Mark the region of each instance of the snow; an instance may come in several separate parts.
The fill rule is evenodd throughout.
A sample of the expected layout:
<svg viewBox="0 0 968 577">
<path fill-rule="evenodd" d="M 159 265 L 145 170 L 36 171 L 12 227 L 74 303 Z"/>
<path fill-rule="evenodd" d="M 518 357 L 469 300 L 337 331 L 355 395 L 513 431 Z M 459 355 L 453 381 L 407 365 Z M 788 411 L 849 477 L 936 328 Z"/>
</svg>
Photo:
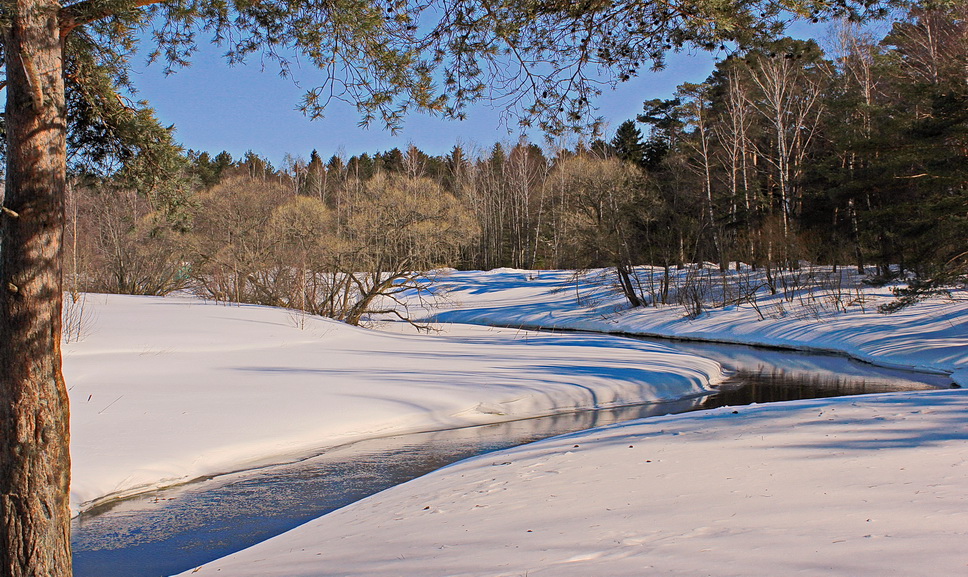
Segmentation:
<svg viewBox="0 0 968 577">
<path fill-rule="evenodd" d="M 963 545 L 968 534 L 968 497 L 962 488 L 968 480 L 968 444 L 964 426 L 968 397 L 962 391 L 888 395 L 717 410 L 684 416 L 654 418 L 556 438 L 465 461 L 363 500 L 268 541 L 193 571 L 191 575 L 272 576 L 543 576 L 561 577 L 669 575 L 714 576 L 838 575 L 855 577 L 897 575 L 965 575 L 968 561 Z"/>
<path fill-rule="evenodd" d="M 269 307 L 218 305 L 187 297 L 164 298 L 108 295 L 87 295 L 81 341 L 64 345 L 64 369 L 72 405 L 72 506 L 77 512 L 101 501 L 213 474 L 289 460 L 357 439 L 529 417 L 577 409 L 702 395 L 721 377 L 719 364 L 655 345 L 603 335 L 540 335 L 523 331 L 467 327 L 441 335 L 403 335 L 370 331 Z"/>
<path fill-rule="evenodd" d="M 682 306 L 642 307 L 630 310 L 608 272 L 599 270 L 577 276 L 571 271 L 527 271 L 511 269 L 498 269 L 486 272 L 474 271 L 467 272 L 449 271 L 440 284 L 449 291 L 444 309 L 427 316 L 439 322 L 538 327 L 649 335 L 842 353 L 881 366 L 951 374 L 954 381 L 968 387 L 968 291 L 957 291 L 954 299 L 934 298 L 890 314 L 878 314 L 877 307 L 894 299 L 889 286 L 879 288 L 865 287 L 861 293 L 845 296 L 850 291 L 809 287 L 787 300 L 783 294 L 765 295 L 761 290 L 757 307 L 745 302 L 723 308 L 710 308 L 697 318 L 688 318 Z M 682 270 L 674 282 L 682 283 L 689 270 Z"/>
<path fill-rule="evenodd" d="M 360 438 L 512 419 L 578 408 L 703 394 L 722 377 L 719 364 L 661 346 L 607 335 L 551 334 L 473 326 L 487 324 L 653 334 L 841 352 L 876 364 L 944 373 L 968 385 L 968 303 L 935 298 L 888 316 L 874 312 L 891 295 L 887 289 L 867 289 L 857 304 L 826 306 L 816 300 L 767 297 L 759 305 L 737 304 L 687 319 L 682 307 L 628 309 L 614 290 L 595 281 L 601 270 L 576 283 L 571 272 L 500 270 L 485 273 L 449 271 L 444 307 L 424 314 L 446 329 L 440 334 L 415 335 L 391 325 L 382 331 L 364 330 L 268 307 L 215 305 L 186 297 L 159 298 L 89 295 L 81 341 L 65 344 L 65 369 L 72 401 L 73 505 L 85 509 L 102 499 L 264 462 L 281 461 Z M 968 479 L 968 397 L 963 390 L 878 395 L 726 409 L 639 421 L 575 434 L 465 461 L 369 498 L 254 547 L 206 565 L 185 575 L 616 575 L 862 575 L 965 574 L 968 560 L 962 549 L 968 523 L 963 487 Z"/>
</svg>

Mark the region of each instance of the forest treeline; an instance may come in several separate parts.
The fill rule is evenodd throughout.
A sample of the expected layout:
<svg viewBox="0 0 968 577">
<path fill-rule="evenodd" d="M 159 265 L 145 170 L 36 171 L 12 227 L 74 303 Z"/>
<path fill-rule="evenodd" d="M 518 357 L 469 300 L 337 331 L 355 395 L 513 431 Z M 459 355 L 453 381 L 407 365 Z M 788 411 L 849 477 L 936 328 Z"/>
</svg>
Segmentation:
<svg viewBox="0 0 968 577">
<path fill-rule="evenodd" d="M 768 289 L 776 291 L 775 278 L 809 263 L 871 271 L 885 279 L 908 274 L 922 291 L 966 282 L 968 254 L 968 8 L 962 3 L 935 8 L 923 4 L 895 22 L 886 37 L 877 40 L 854 25 L 842 24 L 823 49 L 814 41 L 786 39 L 722 59 L 706 82 L 681 85 L 673 98 L 644 102 L 642 113 L 619 126 L 613 136 L 568 147 L 543 147 L 524 141 L 474 151 L 456 145 L 447 156 L 430 156 L 415 148 L 324 160 L 315 150 L 306 160 L 288 156 L 280 168 L 251 153 L 240 159 L 190 151 L 168 177 L 145 183 L 124 179 L 75 179 L 69 203 L 67 284 L 72 290 L 159 294 L 190 286 L 212 298 L 294 307 L 355 323 L 397 291 L 418 286 L 419 273 L 443 266 L 477 269 L 505 266 L 529 269 L 615 267 L 621 287 L 632 306 L 669 301 L 668 272 L 687 263 L 710 262 L 724 271 L 740 262 L 763 272 Z M 666 282 L 643 290 L 632 274 L 637 265 L 652 265 L 666 271 Z"/>
</svg>

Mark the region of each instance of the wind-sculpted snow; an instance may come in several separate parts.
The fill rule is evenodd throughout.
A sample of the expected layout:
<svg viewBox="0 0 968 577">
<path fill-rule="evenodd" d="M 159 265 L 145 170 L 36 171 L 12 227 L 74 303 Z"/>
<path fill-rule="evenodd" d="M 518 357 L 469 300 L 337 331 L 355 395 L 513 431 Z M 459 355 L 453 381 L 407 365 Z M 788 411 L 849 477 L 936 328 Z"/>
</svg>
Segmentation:
<svg viewBox="0 0 968 577">
<path fill-rule="evenodd" d="M 717 363 L 655 345 L 596 335 L 551 335 L 474 327 L 444 335 L 407 335 L 383 333 L 267 307 L 211 304 L 196 299 L 88 295 L 81 342 L 65 344 L 65 370 L 72 402 L 73 501 L 75 508 L 88 507 L 98 500 L 272 461 L 283 461 L 352 440 L 408 431 L 437 429 L 543 415 L 568 410 L 701 395 L 721 376 Z"/>
<path fill-rule="evenodd" d="M 424 577 L 466 576 L 633 577 L 656 575 L 747 577 L 794 575 L 857 577 L 963 575 L 967 560 L 963 545 L 968 533 L 968 436 L 963 425 L 968 414 L 968 395 L 963 391 L 894 394 L 721 409 L 682 416 L 654 418 L 568 435 L 465 461 L 373 496 L 244 551 L 201 567 L 184 576 L 287 577 L 328 575 L 382 577 L 417 575 Z"/>
<path fill-rule="evenodd" d="M 827 306 L 824 294 L 764 296 L 757 302 L 710 309 L 691 319 L 682 306 L 628 308 L 602 270 L 579 276 L 569 272 L 500 270 L 487 272 L 450 272 L 437 300 L 445 305 L 423 315 L 442 324 L 443 333 L 428 335 L 368 331 L 266 307 L 212 305 L 188 298 L 89 297 L 82 342 L 67 344 L 65 364 L 73 405 L 74 503 L 88 505 L 98 498 L 294 456 L 363 437 L 511 419 L 584 407 L 704 394 L 722 373 L 716 363 L 660 346 L 602 334 L 542 333 L 478 326 L 539 327 L 660 335 L 840 352 L 878 364 L 941 372 L 968 385 L 968 298 L 931 299 L 886 316 L 875 311 L 892 297 L 887 289 L 863 288 L 854 299 Z M 968 533 L 968 434 L 968 391 L 898 393 L 725 409 L 640 421 L 569 435 L 462 462 L 384 492 L 185 575 L 280 576 L 576 576 L 709 575 L 720 576 L 830 575 L 848 577 L 896 575 L 961 575 L 968 566 L 963 546 Z"/>
<path fill-rule="evenodd" d="M 890 289 L 858 285 L 848 300 L 842 293 L 812 289 L 789 295 L 760 293 L 755 308 L 749 301 L 720 308 L 708 306 L 700 316 L 691 319 L 683 306 L 668 305 L 630 309 L 607 271 L 597 270 L 580 276 L 570 271 L 530 271 L 503 269 L 492 271 L 449 272 L 440 289 L 448 289 L 448 305 L 427 315 L 438 322 L 539 327 L 650 335 L 838 352 L 883 366 L 950 373 L 955 381 L 968 387 L 968 291 L 955 291 L 952 298 L 935 297 L 888 315 L 877 312 L 878 306 L 894 299 Z M 681 277 L 688 273 L 687 269 L 676 273 Z"/>
</svg>

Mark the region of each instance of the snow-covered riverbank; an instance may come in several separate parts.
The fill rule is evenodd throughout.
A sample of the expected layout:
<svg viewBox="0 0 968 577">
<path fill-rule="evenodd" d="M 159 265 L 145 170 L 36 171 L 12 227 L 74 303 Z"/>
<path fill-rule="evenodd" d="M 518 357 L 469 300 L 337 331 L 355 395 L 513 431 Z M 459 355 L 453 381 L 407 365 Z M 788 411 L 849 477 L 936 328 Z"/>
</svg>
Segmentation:
<svg viewBox="0 0 968 577">
<path fill-rule="evenodd" d="M 962 575 L 968 568 L 968 557 L 961 546 L 968 532 L 968 510 L 963 488 L 968 480 L 968 390 L 879 395 L 728 409 L 641 421 L 580 433 L 462 462 L 365 500 L 257 546 L 194 570 L 193 575 L 272 576 L 367 575 L 475 576 L 700 575 Z M 889 299 L 888 291 L 868 289 L 857 307 L 838 313 L 800 301 L 801 307 L 776 304 L 764 318 L 751 307 L 736 306 L 687 320 L 681 308 L 623 310 L 622 298 L 609 289 L 576 285 L 567 273 L 499 270 L 488 273 L 451 273 L 450 307 L 433 315 L 436 321 L 645 333 L 843 352 L 878 364 L 946 372 L 965 385 L 968 350 L 968 304 L 931 300 L 890 316 L 875 313 L 876 305 Z"/>
<path fill-rule="evenodd" d="M 746 407 L 639 421 L 553 439 L 465 461 L 365 499 L 249 549 L 184 574 L 197 576 L 266 577 L 278 576 L 455 577 L 475 576 L 638 577 L 645 575 L 768 577 L 783 575 L 866 577 L 966 574 L 968 558 L 963 546 L 968 534 L 968 431 L 968 393 L 959 390 L 911 394 L 906 393 Z"/>
<path fill-rule="evenodd" d="M 65 371 L 72 403 L 73 507 L 89 507 L 98 500 L 273 461 L 283 461 L 332 445 L 399 432 L 429 430 L 548 414 L 579 408 L 700 395 L 721 378 L 719 364 L 659 346 L 602 335 L 543 335 L 467 326 L 440 336 L 385 334 L 268 307 L 215 305 L 186 297 L 165 298 L 87 295 L 80 341 L 65 344 Z"/>
<path fill-rule="evenodd" d="M 968 386 L 968 291 L 957 291 L 954 299 L 932 298 L 888 315 L 877 313 L 878 306 L 894 301 L 890 287 L 843 288 L 837 291 L 809 285 L 795 294 L 768 295 L 762 289 L 755 306 L 748 301 L 723 308 L 710 307 L 698 318 L 689 318 L 683 306 L 642 307 L 631 310 L 617 288 L 614 273 L 599 270 L 576 276 L 572 271 L 533 271 L 499 269 L 492 271 L 450 271 L 438 277 L 440 286 L 448 291 L 441 310 L 425 314 L 425 318 L 448 323 L 470 323 L 501 326 L 522 326 L 636 334 L 836 352 L 882 366 L 948 373 L 962 386 Z M 676 273 L 682 278 L 691 273 L 685 269 Z"/>
</svg>

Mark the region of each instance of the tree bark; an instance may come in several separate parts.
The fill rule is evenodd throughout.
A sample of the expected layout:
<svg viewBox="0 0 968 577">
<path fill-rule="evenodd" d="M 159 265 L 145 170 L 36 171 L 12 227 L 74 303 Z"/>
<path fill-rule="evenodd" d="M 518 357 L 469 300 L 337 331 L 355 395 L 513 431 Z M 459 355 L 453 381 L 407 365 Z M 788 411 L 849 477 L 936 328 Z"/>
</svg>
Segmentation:
<svg viewBox="0 0 968 577">
<path fill-rule="evenodd" d="M 640 307 L 643 303 L 636 293 L 631 277 L 633 272 L 630 265 L 626 264 L 620 264 L 615 267 L 620 280 L 622 291 L 630 305 L 634 308 Z"/>
<path fill-rule="evenodd" d="M 61 34 L 58 15 L 59 4 L 52 0 L 16 0 L 4 4 L 7 20 L 3 33 L 7 84 L 6 125 L 8 149 L 4 206 L 18 216 L 5 211 L 0 224 L 0 371 L 0 577 L 62 577 L 71 575 L 69 488 L 70 474 L 68 397 L 61 370 L 62 248 L 66 186 L 66 129 Z"/>
</svg>

